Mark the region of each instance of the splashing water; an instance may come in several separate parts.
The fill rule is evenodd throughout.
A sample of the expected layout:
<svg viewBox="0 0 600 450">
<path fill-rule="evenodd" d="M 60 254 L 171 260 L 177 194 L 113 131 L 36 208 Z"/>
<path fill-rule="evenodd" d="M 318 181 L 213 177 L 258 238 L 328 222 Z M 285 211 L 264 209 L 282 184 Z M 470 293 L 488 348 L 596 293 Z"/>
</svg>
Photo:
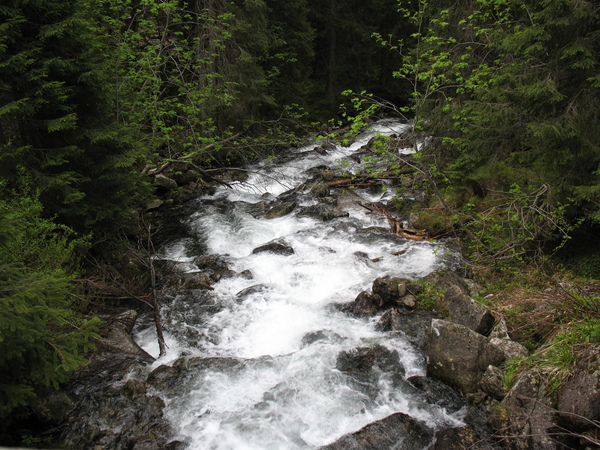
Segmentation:
<svg viewBox="0 0 600 450">
<path fill-rule="evenodd" d="M 350 207 L 348 216 L 325 222 L 293 213 L 274 219 L 261 218 L 251 212 L 266 192 L 276 197 L 305 182 L 309 168 L 325 165 L 332 167 L 344 160 L 356 165 L 349 157 L 377 133 L 388 134 L 405 132 L 406 125 L 383 120 L 375 125 L 349 147 L 337 147 L 325 156 L 314 152 L 315 144 L 296 150 L 294 156 L 283 164 L 276 161 L 261 163 L 246 182 L 195 201 L 196 210 L 184 220 L 192 240 L 201 241 L 208 249 L 208 254 L 220 254 L 232 271 L 253 275 L 224 278 L 213 285 L 214 291 L 197 298 L 177 296 L 160 311 L 165 318 L 168 354 L 156 362 L 155 366 L 171 363 L 182 355 L 205 357 L 207 362 L 183 381 L 176 394 L 165 399 L 168 418 L 191 449 L 311 449 L 330 443 L 343 435 L 396 412 L 406 413 L 436 428 L 460 423 L 457 419 L 435 405 L 427 405 L 403 388 L 397 377 L 425 374 L 424 357 L 402 334 L 377 331 L 375 325 L 380 316 L 368 319 L 349 316 L 335 306 L 352 301 L 362 290 L 368 290 L 373 280 L 386 275 L 417 279 L 447 264 L 443 243 L 411 242 L 372 227 L 388 227 L 385 218 L 366 214 L 363 208 Z M 375 378 L 359 380 L 337 367 L 340 354 L 372 346 L 387 348 L 396 360 L 397 369 L 379 372 Z M 162 249 L 162 258 L 178 261 L 180 270 L 197 271 L 188 238 L 172 241 Z M 149 354 L 158 354 L 154 330 L 149 326 L 137 332 L 137 341 Z M 254 248 L 274 240 L 293 248 L 294 254 L 253 253 Z M 371 201 L 387 200 L 389 193 L 358 192 L 362 197 Z M 298 197 L 299 208 L 316 204 L 316 199 L 307 195 Z"/>
</svg>

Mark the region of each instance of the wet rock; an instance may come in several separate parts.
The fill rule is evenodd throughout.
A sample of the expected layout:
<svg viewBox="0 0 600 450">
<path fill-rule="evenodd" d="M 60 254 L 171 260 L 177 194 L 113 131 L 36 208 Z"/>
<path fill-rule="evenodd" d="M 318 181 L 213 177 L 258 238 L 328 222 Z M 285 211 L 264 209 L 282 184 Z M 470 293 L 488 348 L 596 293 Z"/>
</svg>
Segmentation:
<svg viewBox="0 0 600 450">
<path fill-rule="evenodd" d="M 254 277 L 253 273 L 249 270 L 247 269 L 239 273 L 239 275 L 241 278 L 248 279 L 253 279 Z"/>
<path fill-rule="evenodd" d="M 496 426 L 500 425 L 499 429 L 504 436 L 508 436 L 503 444 L 511 449 L 518 450 L 534 449 L 549 450 L 557 449 L 562 447 L 550 436 L 551 431 L 554 426 L 553 419 L 555 411 L 551 406 L 551 400 L 546 396 L 547 387 L 544 374 L 535 370 L 530 370 L 521 375 L 514 386 L 507 395 L 503 402 L 506 412 L 507 423 L 496 422 Z"/>
<path fill-rule="evenodd" d="M 490 310 L 482 304 L 467 296 L 459 286 L 454 285 L 447 290 L 444 296 L 444 303 L 449 312 L 449 320 L 455 323 L 463 325 L 481 334 L 486 335 L 490 332 L 494 324 L 495 320 Z"/>
<path fill-rule="evenodd" d="M 332 142 L 325 142 L 317 147 L 316 147 L 314 151 L 318 153 L 318 154 L 325 155 L 327 154 L 329 150 L 334 150 L 336 149 L 336 145 Z"/>
<path fill-rule="evenodd" d="M 231 270 L 227 270 L 225 271 L 211 274 L 209 278 L 213 282 L 217 282 L 221 280 L 222 279 L 226 279 L 235 277 L 237 274 L 235 271 Z"/>
<path fill-rule="evenodd" d="M 173 432 L 163 416 L 164 402 L 159 397 L 149 394 L 145 383 L 137 378 L 144 371 L 147 363 L 135 356 L 114 354 L 105 358 L 97 358 L 89 365 L 77 372 L 75 377 L 65 386 L 65 391 L 73 401 L 74 405 L 67 414 L 66 424 L 62 429 L 62 441 L 67 448 L 134 448 L 136 440 L 141 436 L 151 436 L 153 441 L 161 448 L 166 447 Z M 134 376 L 124 384 L 122 380 L 127 376 Z"/>
<path fill-rule="evenodd" d="M 174 190 L 178 188 L 177 182 L 171 178 L 168 177 L 162 174 L 158 174 L 154 176 L 153 184 L 158 187 L 169 190 Z"/>
<path fill-rule="evenodd" d="M 235 296 L 238 301 L 240 301 L 244 300 L 250 296 L 258 293 L 262 293 L 268 290 L 268 286 L 264 284 L 257 284 L 244 289 L 238 292 Z"/>
<path fill-rule="evenodd" d="M 343 310 L 351 314 L 358 315 L 374 315 L 385 307 L 383 300 L 379 295 L 373 294 L 364 291 L 359 293 L 354 302 L 344 306 Z"/>
<path fill-rule="evenodd" d="M 32 405 L 32 411 L 35 417 L 42 423 L 52 425 L 58 425 L 64 421 L 68 416 L 68 412 L 74 408 L 75 404 L 71 398 L 64 391 L 57 391 L 44 394 L 39 394 Z"/>
<path fill-rule="evenodd" d="M 344 436 L 334 443 L 321 447 L 321 450 L 387 450 L 391 449 L 404 450 L 411 450 L 427 448 L 431 442 L 433 437 L 433 431 L 425 425 L 411 417 L 402 413 L 397 413 L 383 419 L 367 425 L 357 432 Z"/>
<path fill-rule="evenodd" d="M 404 333 L 412 343 L 420 347 L 424 347 L 427 332 L 430 328 L 431 320 L 436 317 L 433 312 L 426 310 L 411 310 L 392 308 L 383 314 L 376 326 L 379 331 L 400 331 Z"/>
<path fill-rule="evenodd" d="M 314 196 L 318 198 L 322 198 L 327 197 L 330 195 L 330 189 L 328 185 L 326 184 L 316 184 L 310 187 L 310 193 Z"/>
<path fill-rule="evenodd" d="M 264 245 L 257 247 L 251 253 L 256 254 L 264 252 L 268 252 L 280 255 L 287 256 L 294 254 L 294 249 L 290 246 L 283 244 L 279 242 L 271 242 Z"/>
<path fill-rule="evenodd" d="M 215 273 L 224 272 L 229 270 L 228 264 L 223 258 L 218 255 L 203 255 L 195 258 L 194 263 L 200 271 L 206 271 L 210 273 Z"/>
<path fill-rule="evenodd" d="M 318 205 L 314 205 L 303 207 L 298 211 L 297 216 L 300 217 L 308 217 L 323 221 L 329 221 L 341 217 L 348 217 L 349 213 L 344 211 L 336 210 L 327 205 L 319 204 Z"/>
<path fill-rule="evenodd" d="M 318 341 L 323 341 L 328 339 L 328 335 L 325 331 L 322 330 L 309 333 L 308 333 L 302 337 L 302 348 L 306 347 Z"/>
<path fill-rule="evenodd" d="M 180 374 L 180 371 L 170 366 L 166 365 L 161 365 L 155 369 L 149 374 L 147 378 L 146 383 L 153 386 L 156 389 L 163 391 L 167 391 L 172 388 L 177 381 Z"/>
<path fill-rule="evenodd" d="M 265 218 L 269 219 L 273 219 L 277 218 L 282 217 L 290 213 L 297 207 L 297 203 L 293 201 L 288 201 L 274 206 L 265 214 Z"/>
<path fill-rule="evenodd" d="M 504 361 L 504 355 L 494 346 L 489 343 L 489 339 L 478 333 L 462 325 L 453 323 L 443 320 L 433 319 L 427 335 L 426 351 L 427 357 L 427 374 L 443 381 L 456 388 L 465 394 L 477 391 L 483 374 L 489 365 L 498 365 Z"/>
<path fill-rule="evenodd" d="M 212 279 L 207 275 L 202 272 L 190 272 L 188 273 L 184 273 L 180 275 L 179 284 L 179 289 L 212 289 L 211 285 L 213 284 Z"/>
<path fill-rule="evenodd" d="M 390 305 L 396 301 L 400 297 L 404 296 L 406 292 L 405 285 L 406 284 L 402 283 L 403 279 L 394 277 L 395 278 L 379 278 L 375 279 L 372 285 L 372 293 L 378 295 L 381 297 L 385 304 Z"/>
<path fill-rule="evenodd" d="M 600 345 L 596 344 L 588 347 L 581 356 L 580 361 L 577 365 L 571 376 L 565 383 L 560 390 L 558 401 L 558 408 L 561 412 L 561 420 L 570 428 L 579 431 L 585 431 L 593 427 L 591 421 L 600 421 Z"/>
<path fill-rule="evenodd" d="M 147 384 L 143 381 L 136 379 L 129 379 L 125 384 L 122 389 L 122 394 L 132 399 L 138 397 L 142 397 L 146 395 L 148 390 Z"/>
<path fill-rule="evenodd" d="M 137 316 L 137 312 L 130 310 L 107 319 L 106 323 L 101 326 L 99 330 L 100 338 L 97 342 L 98 347 L 96 353 L 97 358 L 113 354 L 128 354 L 138 356 L 152 360 L 154 359 L 144 351 L 133 339 L 130 333 Z"/>
<path fill-rule="evenodd" d="M 180 371 L 200 370 L 209 369 L 215 371 L 228 372 L 238 370 L 246 365 L 245 361 L 243 360 L 231 357 L 182 357 L 173 362 L 173 368 Z"/>
<path fill-rule="evenodd" d="M 426 401 L 431 404 L 434 404 L 446 409 L 450 413 L 457 412 L 466 406 L 466 400 L 461 394 L 451 387 L 439 380 L 430 377 L 422 376 L 412 376 L 407 380 L 423 394 Z"/>
<path fill-rule="evenodd" d="M 337 369 L 364 381 L 370 380 L 374 381 L 381 372 L 392 372 L 403 377 L 405 372 L 404 368 L 399 361 L 398 353 L 380 345 L 376 345 L 372 347 L 362 347 L 347 351 L 341 352 L 338 356 L 336 364 Z"/>
</svg>

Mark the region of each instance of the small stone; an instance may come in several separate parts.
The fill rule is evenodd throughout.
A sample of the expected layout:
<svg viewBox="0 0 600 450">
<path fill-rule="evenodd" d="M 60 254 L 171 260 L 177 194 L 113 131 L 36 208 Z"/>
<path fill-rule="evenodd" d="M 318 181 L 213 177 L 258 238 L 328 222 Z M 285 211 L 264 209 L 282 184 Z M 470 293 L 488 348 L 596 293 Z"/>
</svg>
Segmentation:
<svg viewBox="0 0 600 450">
<path fill-rule="evenodd" d="M 165 202 L 163 200 L 159 199 L 153 199 L 146 204 L 146 210 L 149 211 L 155 210 L 160 208 Z"/>
</svg>

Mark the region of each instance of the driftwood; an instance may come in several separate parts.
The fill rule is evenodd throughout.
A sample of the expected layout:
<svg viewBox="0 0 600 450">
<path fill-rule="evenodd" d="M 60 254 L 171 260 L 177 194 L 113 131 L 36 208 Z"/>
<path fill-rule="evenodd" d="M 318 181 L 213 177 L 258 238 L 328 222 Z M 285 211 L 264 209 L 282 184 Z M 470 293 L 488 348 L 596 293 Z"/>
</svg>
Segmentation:
<svg viewBox="0 0 600 450">
<path fill-rule="evenodd" d="M 352 177 L 347 177 L 341 178 L 323 183 L 329 187 L 367 186 L 370 185 L 374 186 L 383 184 L 382 180 L 395 178 L 399 175 L 411 173 L 415 171 L 411 166 L 396 170 L 383 172 L 375 176 L 359 175 Z"/>
<path fill-rule="evenodd" d="M 407 239 L 418 241 L 430 239 L 426 230 L 419 230 L 403 227 L 400 221 L 392 216 L 384 205 L 380 203 L 370 203 L 368 204 L 358 203 L 363 207 L 369 211 L 367 214 L 378 214 L 383 215 L 387 219 L 390 226 L 390 231 Z"/>
</svg>

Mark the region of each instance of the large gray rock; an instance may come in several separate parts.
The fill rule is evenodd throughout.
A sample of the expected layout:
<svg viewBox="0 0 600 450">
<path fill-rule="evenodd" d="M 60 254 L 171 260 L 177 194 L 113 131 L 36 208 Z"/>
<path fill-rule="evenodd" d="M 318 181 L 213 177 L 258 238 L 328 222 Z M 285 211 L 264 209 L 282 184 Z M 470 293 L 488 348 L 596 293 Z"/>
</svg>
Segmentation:
<svg viewBox="0 0 600 450">
<path fill-rule="evenodd" d="M 462 325 L 453 323 L 443 320 L 433 319 L 427 337 L 426 347 L 428 376 L 432 376 L 443 381 L 459 390 L 464 394 L 476 392 L 479 388 L 481 378 L 489 365 L 499 366 L 504 360 L 504 355 L 494 346 L 490 344 L 488 338 Z"/>
<path fill-rule="evenodd" d="M 391 449 L 402 450 L 412 450 L 426 448 L 430 445 L 433 437 L 433 433 L 431 429 L 406 414 L 397 413 L 368 425 L 355 433 L 346 435 L 334 443 L 321 447 L 321 450 L 387 450 Z"/>
<path fill-rule="evenodd" d="M 271 242 L 266 244 L 265 244 L 256 248 L 251 252 L 254 254 L 262 253 L 264 252 L 268 252 L 280 255 L 288 256 L 295 253 L 292 247 L 279 242 Z"/>
<path fill-rule="evenodd" d="M 420 348 L 424 346 L 427 332 L 430 328 L 431 320 L 436 316 L 432 311 L 415 309 L 414 310 L 406 309 L 391 308 L 382 315 L 376 326 L 379 331 L 400 331 L 414 344 Z"/>
<path fill-rule="evenodd" d="M 169 190 L 174 190 L 178 188 L 178 185 L 176 181 L 166 176 L 161 174 L 158 174 L 154 176 L 154 181 L 153 181 L 155 186 Z"/>
<path fill-rule="evenodd" d="M 506 409 L 506 422 L 495 425 L 505 438 L 502 446 L 517 450 L 537 449 L 544 450 L 551 450 L 562 448 L 549 434 L 554 426 L 553 419 L 555 411 L 551 406 L 551 401 L 547 395 L 546 375 L 533 369 L 522 374 L 506 397 L 503 403 Z"/>
<path fill-rule="evenodd" d="M 494 398 L 498 400 L 502 400 L 504 398 L 505 394 L 503 379 L 502 374 L 502 370 L 495 366 L 490 365 L 486 370 L 482 376 L 480 383 L 480 387 L 482 391 Z"/>
<path fill-rule="evenodd" d="M 440 269 L 424 277 L 421 281 L 433 284 L 443 291 L 445 291 L 455 286 L 459 288 L 465 295 L 475 295 L 479 287 L 472 281 L 461 277 L 455 272 L 449 269 Z"/>
<path fill-rule="evenodd" d="M 527 356 L 529 352 L 527 350 L 523 345 L 517 342 L 510 339 L 491 338 L 490 343 L 495 346 L 505 355 L 505 359 L 508 360 L 512 358 L 523 358 Z"/>
<path fill-rule="evenodd" d="M 490 445 L 490 443 L 482 439 L 473 427 L 469 425 L 445 429 L 437 432 L 435 442 L 431 450 L 463 450 L 467 449 L 474 450 L 489 450 L 494 447 Z"/>
<path fill-rule="evenodd" d="M 513 358 L 525 358 L 528 354 L 527 349 L 521 344 L 511 339 L 506 321 L 502 316 L 497 321 L 489 335 L 491 343 L 499 348 L 504 353 L 506 361 Z"/>
<path fill-rule="evenodd" d="M 459 286 L 451 286 L 446 292 L 444 296 L 444 303 L 449 313 L 449 320 L 455 323 L 463 325 L 481 334 L 486 335 L 490 332 L 494 324 L 495 320 L 490 310 L 482 304 L 467 296 Z"/>
<path fill-rule="evenodd" d="M 351 314 L 358 315 L 374 315 L 385 307 L 384 300 L 378 295 L 369 293 L 365 291 L 359 293 L 354 302 L 344 306 L 343 310 Z"/>
<path fill-rule="evenodd" d="M 596 344 L 589 347 L 583 354 L 573 373 L 560 390 L 558 401 L 558 408 L 561 412 L 561 418 L 567 426 L 578 431 L 583 431 L 589 428 L 596 428 L 591 421 L 600 421 L 600 345 Z"/>
<path fill-rule="evenodd" d="M 152 362 L 153 358 L 138 345 L 131 336 L 131 331 L 137 317 L 137 312 L 133 310 L 128 310 L 116 316 L 111 317 L 107 319 L 106 323 L 101 326 L 99 331 L 100 337 L 97 341 L 97 350 L 95 356 L 100 357 L 113 354 L 125 354 L 139 356 Z"/>
<path fill-rule="evenodd" d="M 296 207 L 298 203 L 291 201 L 289 202 L 284 202 L 280 204 L 274 206 L 264 215 L 268 219 L 273 219 L 284 216 L 292 212 Z"/>
</svg>

